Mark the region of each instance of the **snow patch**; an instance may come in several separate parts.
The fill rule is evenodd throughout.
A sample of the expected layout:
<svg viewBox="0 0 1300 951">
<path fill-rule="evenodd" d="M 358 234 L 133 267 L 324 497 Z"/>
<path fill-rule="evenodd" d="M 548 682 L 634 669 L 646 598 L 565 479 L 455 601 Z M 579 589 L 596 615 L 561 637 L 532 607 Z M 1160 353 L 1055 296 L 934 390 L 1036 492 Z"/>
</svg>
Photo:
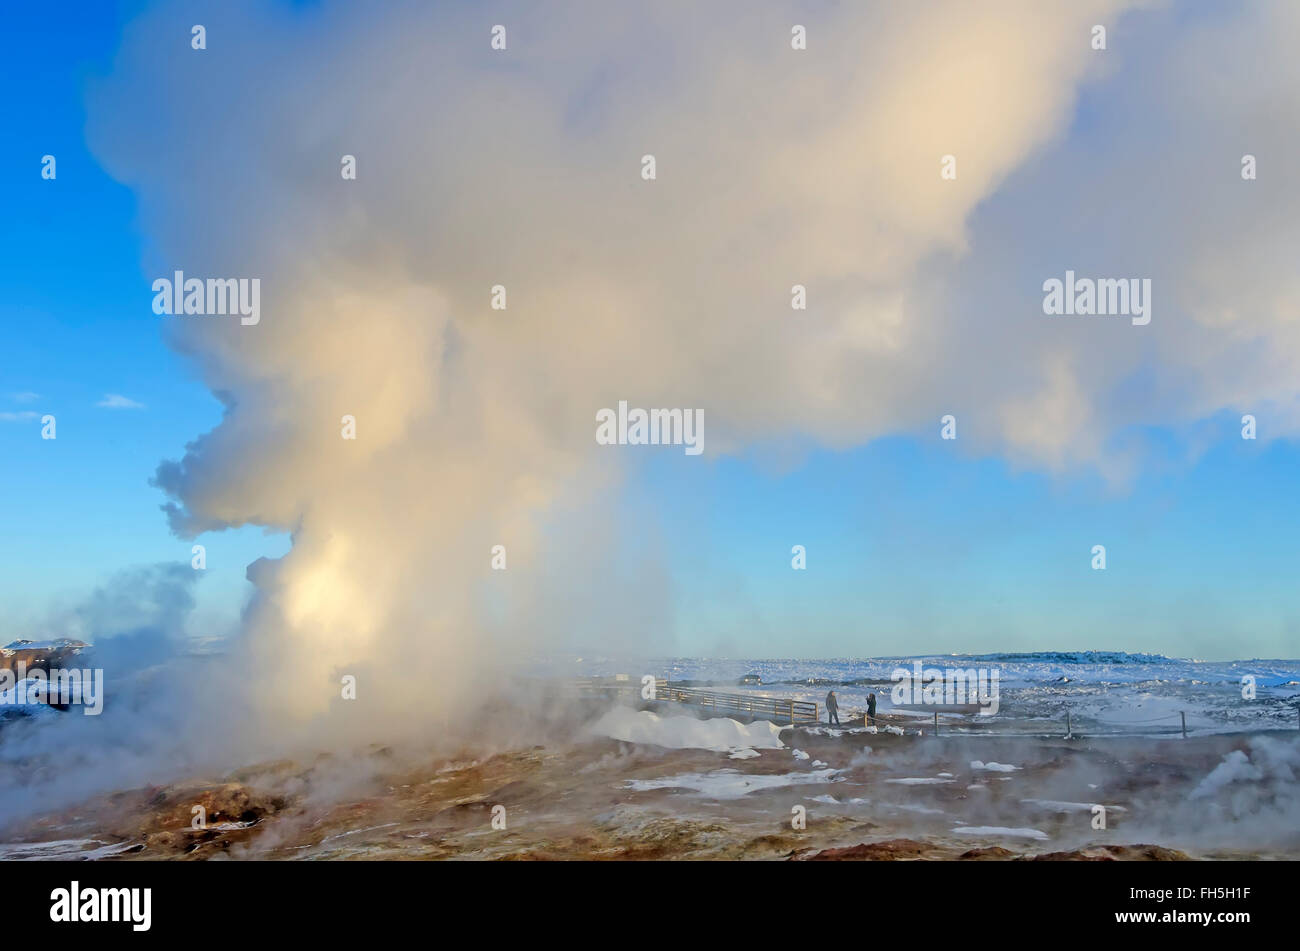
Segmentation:
<svg viewBox="0 0 1300 951">
<path fill-rule="evenodd" d="M 653 779 L 627 780 L 623 785 L 626 789 L 640 791 L 681 788 L 690 790 L 698 795 L 716 799 L 737 799 L 754 792 L 797 785 L 827 783 L 843 781 L 835 770 L 829 769 L 813 772 L 802 772 L 768 775 L 758 775 L 742 773 L 736 770 L 725 769 L 702 773 L 690 773 Z"/>
<path fill-rule="evenodd" d="M 132 842 L 105 843 L 101 840 L 89 839 L 75 839 L 28 843 L 0 843 L 0 860 L 95 860 L 109 857 L 123 852 L 133 847 Z"/>
<path fill-rule="evenodd" d="M 888 783 L 908 785 L 943 784 L 954 782 L 950 779 L 934 777 L 935 778 L 906 778 L 888 779 L 884 781 Z"/>
<path fill-rule="evenodd" d="M 985 763 L 979 760 L 975 760 L 970 763 L 970 768 L 977 771 L 1010 772 L 1019 770 L 1021 767 L 993 762 Z"/>
<path fill-rule="evenodd" d="M 953 834 L 970 835 L 979 835 L 1028 838 L 1043 840 L 1048 838 L 1047 834 L 1039 830 L 1028 828 L 1016 828 L 985 826 L 963 826 L 950 830 Z"/>
<path fill-rule="evenodd" d="M 702 749 L 725 752 L 743 749 L 783 749 L 784 745 L 779 737 L 780 732 L 790 727 L 781 727 L 769 721 L 756 721 L 747 725 L 729 718 L 698 719 L 688 716 L 674 716 L 662 717 L 650 711 L 638 711 L 625 707 L 614 707 L 589 726 L 590 731 L 598 735 L 632 743 L 647 744 L 676 749 Z"/>
<path fill-rule="evenodd" d="M 1091 813 L 1096 804 L 1037 799 L 1021 799 L 1021 803 L 1038 806 L 1046 810 L 1063 813 L 1076 812 Z M 1112 805 L 1104 805 L 1105 810 L 1111 812 L 1121 813 L 1127 811 L 1124 807 Z"/>
</svg>

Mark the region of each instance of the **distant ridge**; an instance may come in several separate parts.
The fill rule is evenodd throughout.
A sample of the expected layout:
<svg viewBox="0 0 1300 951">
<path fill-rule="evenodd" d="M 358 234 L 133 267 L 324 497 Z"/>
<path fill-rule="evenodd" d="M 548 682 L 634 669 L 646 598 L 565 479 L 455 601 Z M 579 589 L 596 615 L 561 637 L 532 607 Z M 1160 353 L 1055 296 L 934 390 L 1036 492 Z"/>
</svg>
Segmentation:
<svg viewBox="0 0 1300 951">
<path fill-rule="evenodd" d="M 1108 651 L 1046 651 L 1042 652 L 1003 652 L 984 654 L 943 655 L 943 656 L 966 661 L 1015 662 L 1040 662 L 1070 664 L 1154 664 L 1174 662 L 1173 658 L 1158 654 Z"/>
</svg>

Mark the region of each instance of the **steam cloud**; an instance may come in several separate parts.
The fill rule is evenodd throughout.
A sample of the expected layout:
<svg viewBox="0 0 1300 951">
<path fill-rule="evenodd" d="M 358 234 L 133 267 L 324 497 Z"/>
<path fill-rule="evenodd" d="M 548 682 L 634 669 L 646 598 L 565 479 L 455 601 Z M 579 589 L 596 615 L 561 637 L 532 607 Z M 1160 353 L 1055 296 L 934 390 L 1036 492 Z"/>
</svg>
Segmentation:
<svg viewBox="0 0 1300 951">
<path fill-rule="evenodd" d="M 156 474 L 178 533 L 257 523 L 294 533 L 290 554 L 249 568 L 259 594 L 244 620 L 248 700 L 266 719 L 308 721 L 339 707 L 339 676 L 355 673 L 372 718 L 334 717 L 340 731 L 464 711 L 503 664 L 565 641 L 567 603 L 624 646 L 660 650 L 667 585 L 653 569 L 642 584 L 622 580 L 641 540 L 602 524 L 628 455 L 594 445 L 594 411 L 611 405 L 702 407 L 708 417 L 708 457 L 796 437 L 843 448 L 889 433 L 929 431 L 963 407 L 963 447 L 1053 469 L 1089 465 L 1122 480 L 1136 451 L 1115 434 L 1156 420 L 1189 426 L 1224 408 L 1286 398 L 1300 358 L 1282 301 L 1292 299 L 1296 194 L 1237 176 L 1240 153 L 1295 154 L 1296 89 L 1263 85 L 1298 69 L 1286 46 L 1300 12 L 1280 3 L 1234 12 L 1214 55 L 1253 68 L 1203 72 L 1208 35 L 1175 34 L 1160 7 L 1127 14 L 1133 4 L 1008 2 L 1002 15 L 961 1 L 923 4 L 649 3 L 385 4 L 383 11 L 339 2 L 299 11 L 248 2 L 163 6 L 129 25 L 114 70 L 91 89 L 89 137 L 104 166 L 136 192 L 150 247 L 144 273 L 261 278 L 263 320 L 253 328 L 225 318 L 162 317 L 162 330 L 226 405 L 224 420 Z M 1062 329 L 1041 314 L 1041 281 L 1066 269 L 1155 279 L 1154 321 L 1140 332 L 1127 322 Z M 1063 149 L 1076 102 L 1128 70 L 1142 74 L 1109 119 L 1118 134 L 1088 156 Z M 1249 277 L 1241 296 L 1224 299 L 1221 270 Z M 488 567 L 493 544 L 508 548 L 508 584 Z M 809 287 L 809 311 L 791 314 L 790 286 Z M 808 26 L 809 51 L 790 50 L 791 23 Z M 1273 434 L 1300 426 L 1293 404 L 1273 420 Z M 1111 49 L 1090 50 L 1092 24 L 1108 25 Z M 208 50 L 188 48 L 192 23 L 207 26 Z M 490 50 L 489 29 L 507 25 L 508 51 Z M 644 153 L 657 156 L 657 181 L 639 179 Z M 494 284 L 507 286 L 508 310 L 488 308 Z M 341 156 L 356 155 L 358 180 L 340 179 Z M 957 180 L 939 179 L 944 154 L 958 157 Z M 356 416 L 358 439 L 340 439 L 341 416 Z M 1093 210 L 1113 177 L 1116 205 Z M 1252 221 L 1251 246 L 1226 241 Z"/>
</svg>

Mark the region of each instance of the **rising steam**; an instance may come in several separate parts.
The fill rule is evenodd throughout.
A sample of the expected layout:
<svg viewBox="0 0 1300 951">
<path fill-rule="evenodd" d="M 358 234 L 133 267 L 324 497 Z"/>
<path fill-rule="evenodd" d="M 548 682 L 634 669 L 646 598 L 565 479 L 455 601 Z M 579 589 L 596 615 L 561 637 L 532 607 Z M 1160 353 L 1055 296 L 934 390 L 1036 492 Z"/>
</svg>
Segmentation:
<svg viewBox="0 0 1300 951">
<path fill-rule="evenodd" d="M 1079 90 L 1142 58 L 1138 37 L 1100 56 L 1087 42 L 1094 22 L 1116 28 L 1129 4 L 1013 2 L 1002 15 L 962 2 L 813 5 L 796 16 L 809 33 L 809 50 L 791 51 L 789 3 L 517 4 L 326 4 L 305 11 L 249 2 L 162 6 L 129 25 L 114 69 L 91 89 L 89 137 L 104 165 L 138 195 L 148 247 L 143 273 L 260 278 L 262 321 L 251 328 L 225 318 L 152 317 L 142 281 L 140 320 L 153 319 L 226 407 L 221 423 L 156 472 L 179 534 L 252 524 L 293 532 L 290 554 L 249 567 L 258 595 L 246 615 L 237 676 L 223 681 L 260 725 L 308 721 L 340 711 L 331 729 L 368 735 L 399 722 L 455 719 L 515 662 L 566 642 L 570 610 L 617 646 L 649 654 L 669 649 L 664 574 L 648 564 L 635 585 L 617 579 L 643 540 L 613 523 L 614 491 L 629 454 L 594 443 L 595 411 L 627 399 L 640 406 L 702 407 L 708 419 L 708 458 L 797 435 L 834 448 L 930 426 L 956 405 L 977 408 L 962 445 L 1054 468 L 1083 464 L 1122 474 L 1124 456 L 1107 441 L 1116 428 L 1159 418 L 1188 421 L 1247 396 L 1272 399 L 1296 367 L 1252 342 L 1286 323 L 1263 318 L 1246 341 L 1238 317 L 1170 282 L 1205 257 L 1182 228 L 1171 250 L 1133 252 L 1159 288 L 1151 335 L 1114 339 L 1044 331 L 1039 281 L 1128 241 L 1107 228 L 1075 226 L 1096 188 L 1053 187 L 1053 206 L 1042 202 L 1043 161 L 1067 130 Z M 1286 69 L 1280 24 L 1231 36 L 1229 52 Z M 1164 80 L 1200 70 L 1194 36 L 1149 67 Z M 1059 250 L 1038 272 L 1015 274 L 1000 257 L 1007 242 L 1028 258 Z M 1143 404 L 1121 398 L 1133 375 L 1160 359 Z M 1202 159 L 1173 153 L 1161 176 L 1192 180 Z M 1289 271 L 1247 265 L 1267 301 Z M 1213 193 L 1197 214 L 1232 224 L 1239 212 Z M 367 716 L 340 700 L 340 677 L 356 675 Z M 1137 199 L 1154 215 L 1186 203 L 1158 193 Z M 791 312 L 791 285 L 809 287 L 809 311 Z M 191 23 L 206 24 L 208 49 L 189 49 Z M 1135 151 L 1089 158 L 1110 173 Z M 488 553 L 501 543 L 511 568 L 492 573 Z M 490 28 L 507 25 L 508 50 L 490 49 Z M 1248 16 L 1294 19 L 1295 11 L 1275 4 Z M 656 155 L 658 180 L 640 179 L 642 155 Z M 957 156 L 957 180 L 940 180 L 940 158 Z M 507 310 L 489 309 L 491 287 L 507 287 Z M 341 179 L 342 156 L 356 156 L 358 179 Z M 1175 341 L 1164 329 L 1187 316 L 1192 330 Z M 343 416 L 356 417 L 357 439 L 340 438 Z M 1155 83 L 1145 95 L 1168 97 L 1179 83 Z M 956 261 L 956 278 L 938 279 L 936 263 Z M 1203 385 L 1195 405 L 1181 402 L 1190 381 Z M 1239 367 L 1219 390 L 1220 359 Z"/>
</svg>

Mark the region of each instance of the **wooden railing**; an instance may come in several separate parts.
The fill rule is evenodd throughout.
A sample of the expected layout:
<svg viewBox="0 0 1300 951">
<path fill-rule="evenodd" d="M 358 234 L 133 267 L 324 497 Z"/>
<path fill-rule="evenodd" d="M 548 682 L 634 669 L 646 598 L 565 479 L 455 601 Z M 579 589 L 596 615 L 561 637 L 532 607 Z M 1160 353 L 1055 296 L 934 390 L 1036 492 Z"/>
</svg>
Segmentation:
<svg viewBox="0 0 1300 951">
<path fill-rule="evenodd" d="M 581 694 L 601 696 L 634 695 L 640 697 L 645 686 L 639 680 L 634 680 L 630 678 L 620 679 L 608 677 L 582 678 L 572 682 L 572 686 Z M 656 679 L 656 692 L 667 688 L 667 682 L 664 678 Z"/>
<path fill-rule="evenodd" d="M 648 703 L 678 703 L 694 707 L 700 711 L 715 716 L 739 716 L 757 719 L 769 719 L 775 722 L 795 724 L 818 723 L 819 707 L 816 702 L 777 698 L 758 695 L 726 693 L 691 687 L 670 686 L 666 680 L 657 679 L 653 696 L 645 696 L 648 692 L 639 681 L 630 679 L 592 678 L 578 681 L 575 686 L 581 694 L 603 696 L 618 696 Z"/>
<path fill-rule="evenodd" d="M 814 702 L 745 694 L 733 694 L 686 687 L 665 686 L 657 689 L 655 700 L 691 705 L 717 716 L 743 716 L 792 723 L 816 723 L 818 719 L 818 704 Z"/>
</svg>

